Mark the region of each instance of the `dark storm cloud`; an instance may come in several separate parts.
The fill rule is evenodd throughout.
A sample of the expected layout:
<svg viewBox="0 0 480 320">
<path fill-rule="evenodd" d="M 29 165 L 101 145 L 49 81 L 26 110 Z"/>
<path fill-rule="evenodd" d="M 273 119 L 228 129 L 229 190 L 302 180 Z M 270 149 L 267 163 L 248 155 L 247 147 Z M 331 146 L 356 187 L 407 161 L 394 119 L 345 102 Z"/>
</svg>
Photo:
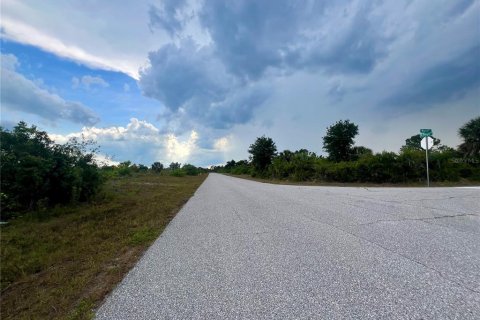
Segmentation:
<svg viewBox="0 0 480 320">
<path fill-rule="evenodd" d="M 480 46 L 475 46 L 459 56 L 453 57 L 449 60 L 438 64 L 431 67 L 422 72 L 418 77 L 411 82 L 397 90 L 393 95 L 382 101 L 381 105 L 399 106 L 406 107 L 411 106 L 426 105 L 460 99 L 472 89 L 477 89 L 480 84 Z"/>
<path fill-rule="evenodd" d="M 159 50 L 149 54 L 149 59 L 151 66 L 141 72 L 140 85 L 145 95 L 160 100 L 171 110 L 176 111 L 181 106 L 193 98 L 202 99 L 208 99 L 213 101 L 223 100 L 228 89 L 228 81 L 230 81 L 223 71 L 223 66 L 219 64 L 211 53 L 209 48 L 197 49 L 191 40 L 187 40 L 179 47 L 172 44 L 163 47 Z"/>
<path fill-rule="evenodd" d="M 294 104 L 300 107 L 285 112 L 303 113 L 302 106 L 311 104 L 313 99 L 323 107 L 316 110 L 319 119 L 336 105 L 351 113 L 356 111 L 346 105 L 353 104 L 387 117 L 430 108 L 446 102 L 458 102 L 479 87 L 480 36 L 478 26 L 479 3 L 471 0 L 429 2 L 420 0 L 408 1 L 301 1 L 205 0 L 200 7 L 184 1 L 164 3 L 163 9 L 151 9 L 151 27 L 164 29 L 172 36 L 172 42 L 149 54 L 150 66 L 141 72 L 140 86 L 145 95 L 160 100 L 169 110 L 167 122 L 171 120 L 185 131 L 198 125 L 224 131 L 238 124 L 252 123 L 258 113 L 267 117 L 260 123 L 272 123 L 277 107 L 268 103 L 283 89 L 298 97 Z M 197 31 L 207 35 L 208 41 L 200 41 L 186 31 L 192 20 L 199 24 Z M 315 83 L 296 84 L 298 74 L 305 74 Z M 297 93 L 307 88 L 314 88 L 310 96 Z M 293 81 L 282 89 L 278 84 Z"/>
<path fill-rule="evenodd" d="M 376 4 L 360 4 L 348 1 L 313 1 L 306 3 L 288 1 L 207 1 L 197 14 L 201 25 L 211 38 L 211 44 L 199 46 L 191 39 L 185 39 L 175 44 L 169 44 L 149 54 L 150 66 L 141 72 L 140 85 L 145 95 L 158 99 L 171 111 L 177 112 L 181 106 L 193 118 L 200 119 L 211 126 L 225 128 L 237 123 L 244 123 L 249 121 L 258 107 L 267 99 L 269 93 L 262 89 L 255 89 L 251 82 L 265 81 L 270 69 L 272 74 L 283 74 L 303 70 L 310 72 L 318 70 L 330 73 L 369 73 L 379 61 L 387 55 L 387 45 L 390 39 L 382 34 L 380 29 L 371 24 L 377 19 L 369 16 Z M 153 6 L 150 12 L 151 26 L 161 28 L 171 33 L 177 32 L 183 25 L 178 19 L 180 11 L 185 11 L 185 2 L 165 2 L 162 9 Z"/>
<path fill-rule="evenodd" d="M 215 45 L 217 54 L 229 71 L 241 77 L 249 79 L 257 79 L 269 68 L 285 69 L 324 68 L 332 72 L 369 72 L 381 58 L 387 54 L 386 49 L 389 39 L 382 34 L 380 29 L 373 25 L 369 14 L 375 7 L 375 3 L 358 4 L 342 1 L 314 1 L 306 3 L 294 1 L 243 1 L 227 2 L 219 1 L 207 1 L 200 15 L 202 24 L 209 32 Z"/>
</svg>

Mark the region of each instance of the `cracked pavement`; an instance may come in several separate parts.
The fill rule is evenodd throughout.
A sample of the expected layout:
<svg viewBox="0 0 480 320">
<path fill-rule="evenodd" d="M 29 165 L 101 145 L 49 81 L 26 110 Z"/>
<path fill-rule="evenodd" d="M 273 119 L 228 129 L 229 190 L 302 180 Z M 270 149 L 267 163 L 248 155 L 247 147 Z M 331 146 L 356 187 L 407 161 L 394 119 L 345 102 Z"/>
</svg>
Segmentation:
<svg viewBox="0 0 480 320">
<path fill-rule="evenodd" d="M 215 174 L 211 174 L 131 271 L 97 311 L 96 319 L 401 319 L 480 319 L 480 188 L 364 188 L 293 186 L 266 184 Z"/>
</svg>

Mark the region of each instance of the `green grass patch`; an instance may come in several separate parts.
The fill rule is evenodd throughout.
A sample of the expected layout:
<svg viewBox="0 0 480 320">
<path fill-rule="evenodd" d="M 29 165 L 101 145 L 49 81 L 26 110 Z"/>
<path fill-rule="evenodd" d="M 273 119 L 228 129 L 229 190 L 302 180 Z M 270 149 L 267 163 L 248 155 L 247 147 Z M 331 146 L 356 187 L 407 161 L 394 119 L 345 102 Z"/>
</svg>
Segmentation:
<svg viewBox="0 0 480 320">
<path fill-rule="evenodd" d="M 23 215 L 1 226 L 1 319 L 90 319 L 93 315 L 93 310 L 132 267 L 145 250 L 158 236 L 180 208 L 193 194 L 207 175 L 176 177 L 154 174 L 135 174 L 130 176 L 109 179 L 105 185 L 101 199 L 89 204 L 55 208 Z"/>
<path fill-rule="evenodd" d="M 145 228 L 134 232 L 130 238 L 130 243 L 133 245 L 141 245 L 146 243 L 150 243 L 158 237 L 158 231 L 150 228 Z"/>
</svg>

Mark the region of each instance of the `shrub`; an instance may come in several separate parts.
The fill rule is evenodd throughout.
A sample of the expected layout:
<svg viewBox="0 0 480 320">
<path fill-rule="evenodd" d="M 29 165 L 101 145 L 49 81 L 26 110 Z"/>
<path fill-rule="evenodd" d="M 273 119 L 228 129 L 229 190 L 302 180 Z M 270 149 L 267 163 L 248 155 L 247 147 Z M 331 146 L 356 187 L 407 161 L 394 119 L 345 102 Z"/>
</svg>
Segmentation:
<svg viewBox="0 0 480 320">
<path fill-rule="evenodd" d="M 171 170 L 170 174 L 171 176 L 180 177 L 184 177 L 186 174 L 184 170 L 180 169 L 174 169 L 176 170 Z"/>
<path fill-rule="evenodd" d="M 0 127 L 1 154 L 0 165 L 1 169 L 2 215 L 7 218 L 12 212 L 36 209 L 40 206 L 50 206 L 78 201 L 85 201 L 95 195 L 103 181 L 93 157 L 96 150 L 87 150 L 93 143 L 89 141 L 80 141 L 73 139 L 63 145 L 55 144 L 48 136 L 46 132 L 40 131 L 34 126 L 28 127 L 26 123 L 20 122 L 11 132 Z"/>
</svg>

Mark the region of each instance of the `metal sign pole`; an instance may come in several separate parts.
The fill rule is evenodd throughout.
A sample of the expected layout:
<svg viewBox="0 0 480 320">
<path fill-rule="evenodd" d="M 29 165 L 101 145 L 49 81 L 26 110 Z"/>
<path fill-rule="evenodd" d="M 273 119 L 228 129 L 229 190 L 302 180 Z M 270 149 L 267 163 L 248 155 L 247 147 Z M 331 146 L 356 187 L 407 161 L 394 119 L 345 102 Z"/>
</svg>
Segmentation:
<svg viewBox="0 0 480 320">
<path fill-rule="evenodd" d="M 431 186 L 430 185 L 429 180 L 429 173 L 428 156 L 428 136 L 426 139 L 426 163 L 427 179 L 427 187 Z"/>
</svg>

